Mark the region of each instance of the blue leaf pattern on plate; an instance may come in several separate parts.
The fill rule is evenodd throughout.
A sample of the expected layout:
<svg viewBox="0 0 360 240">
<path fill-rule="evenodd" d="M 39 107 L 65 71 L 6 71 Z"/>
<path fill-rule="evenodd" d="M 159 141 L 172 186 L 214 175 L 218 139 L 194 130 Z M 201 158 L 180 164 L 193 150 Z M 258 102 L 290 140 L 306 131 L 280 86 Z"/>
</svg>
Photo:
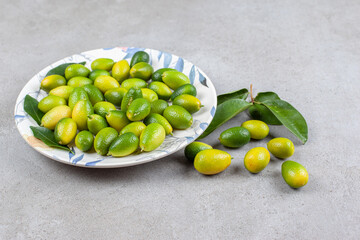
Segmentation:
<svg viewBox="0 0 360 240">
<path fill-rule="evenodd" d="M 23 115 L 15 115 L 15 119 L 20 119 L 26 117 Z"/>
<path fill-rule="evenodd" d="M 180 72 L 182 72 L 184 67 L 184 63 L 183 59 L 179 57 L 177 62 L 175 66 L 175 69 L 179 71 Z"/>
<path fill-rule="evenodd" d="M 84 165 L 87 166 L 94 166 L 98 163 L 104 160 L 105 159 L 102 159 L 94 161 L 90 162 L 88 162 Z"/>
<path fill-rule="evenodd" d="M 83 153 L 81 156 L 80 154 L 80 156 L 75 158 L 72 160 L 72 164 L 75 164 L 83 159 L 84 155 Z"/>
<path fill-rule="evenodd" d="M 85 62 L 92 62 L 94 59 L 91 57 L 84 54 L 79 54 L 83 59 Z"/>
<path fill-rule="evenodd" d="M 163 53 L 160 51 L 159 52 L 157 58 L 159 62 Z"/>
<path fill-rule="evenodd" d="M 133 54 L 129 53 L 127 53 L 124 57 L 123 59 L 127 59 L 131 58 Z"/>
<path fill-rule="evenodd" d="M 193 83 L 194 85 L 195 73 L 195 66 L 193 65 L 190 71 L 189 75 L 189 79 L 192 85 Z"/>
<path fill-rule="evenodd" d="M 207 87 L 208 87 L 206 82 L 206 78 L 202 75 L 200 71 L 198 71 L 199 75 L 199 80 L 201 84 Z"/>
<path fill-rule="evenodd" d="M 69 160 L 71 160 L 71 158 L 75 156 L 76 153 L 74 147 L 71 148 L 72 152 L 70 150 L 69 155 Z"/>
<path fill-rule="evenodd" d="M 207 123 L 201 123 L 200 126 L 201 129 L 204 130 L 206 129 L 209 124 Z"/>
<path fill-rule="evenodd" d="M 163 68 L 168 68 L 170 64 L 172 59 L 172 55 L 168 53 L 163 53 L 164 59 L 164 64 Z"/>
<path fill-rule="evenodd" d="M 143 48 L 127 48 L 126 50 L 122 50 L 127 53 L 123 59 L 131 58 L 137 51 L 141 51 L 145 49 Z"/>
<path fill-rule="evenodd" d="M 107 48 L 103 48 L 103 50 L 110 50 L 114 48 L 115 47 L 111 47 Z"/>
<path fill-rule="evenodd" d="M 149 56 L 149 64 L 152 65 L 152 57 L 151 50 L 149 54 L 148 52 Z"/>
<path fill-rule="evenodd" d="M 16 124 L 18 124 L 24 120 L 25 120 L 25 116 L 23 115 L 15 115 L 15 120 Z"/>
<path fill-rule="evenodd" d="M 123 52 L 134 54 L 138 51 L 142 51 L 145 49 L 143 48 L 130 47 L 128 48 Z"/>
<path fill-rule="evenodd" d="M 215 111 L 216 111 L 214 106 L 213 106 L 210 113 L 211 113 L 212 117 L 213 116 L 215 115 Z"/>
</svg>

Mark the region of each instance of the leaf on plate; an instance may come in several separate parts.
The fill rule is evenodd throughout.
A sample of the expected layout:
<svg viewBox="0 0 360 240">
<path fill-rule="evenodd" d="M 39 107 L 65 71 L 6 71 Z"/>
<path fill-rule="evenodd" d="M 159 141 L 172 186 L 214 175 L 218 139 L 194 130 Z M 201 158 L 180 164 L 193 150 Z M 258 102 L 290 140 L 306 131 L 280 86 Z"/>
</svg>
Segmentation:
<svg viewBox="0 0 360 240">
<path fill-rule="evenodd" d="M 232 92 L 220 95 L 217 96 L 217 105 L 219 105 L 224 102 L 231 99 L 239 99 L 246 100 L 247 97 L 249 93 L 247 89 L 245 88 Z"/>
<path fill-rule="evenodd" d="M 64 150 L 71 151 L 68 146 L 61 145 L 57 143 L 54 134 L 54 132 L 44 127 L 38 127 L 30 126 L 34 136 L 42 141 L 47 145 L 51 147 L 53 147 Z"/>
<path fill-rule="evenodd" d="M 25 96 L 24 105 L 24 111 L 32 117 L 38 124 L 39 125 L 41 124 L 41 120 L 44 115 L 44 113 L 39 110 L 38 107 L 38 101 L 34 98 L 29 95 L 27 95 Z"/>
<path fill-rule="evenodd" d="M 73 64 L 78 64 L 76 63 L 66 63 L 62 64 L 50 70 L 46 75 L 46 76 L 53 75 L 60 75 L 64 77 L 65 77 L 65 71 L 66 67 Z M 81 63 L 77 63 L 80 64 L 85 65 L 87 63 L 85 62 L 79 62 Z"/>
<path fill-rule="evenodd" d="M 296 136 L 305 144 L 308 139 L 308 129 L 306 121 L 304 118 L 292 105 L 285 101 L 280 99 L 274 99 L 272 100 L 268 100 L 261 103 L 263 105 L 272 112 L 277 119 Z"/>
<path fill-rule="evenodd" d="M 252 104 L 242 99 L 230 99 L 217 106 L 217 109 L 215 113 L 214 117 L 212 121 L 208 127 L 204 132 L 198 139 L 201 139 L 207 136 L 217 128 L 238 114 L 243 111 L 250 107 Z"/>
<path fill-rule="evenodd" d="M 269 100 L 273 100 L 280 99 L 280 98 L 276 93 L 272 92 L 260 92 L 262 93 L 258 93 L 258 94 L 254 100 L 255 101 L 254 105 L 249 108 L 248 110 L 250 115 L 253 119 L 260 120 L 268 124 L 273 125 L 282 125 L 282 124 L 272 112 L 260 103 Z"/>
</svg>

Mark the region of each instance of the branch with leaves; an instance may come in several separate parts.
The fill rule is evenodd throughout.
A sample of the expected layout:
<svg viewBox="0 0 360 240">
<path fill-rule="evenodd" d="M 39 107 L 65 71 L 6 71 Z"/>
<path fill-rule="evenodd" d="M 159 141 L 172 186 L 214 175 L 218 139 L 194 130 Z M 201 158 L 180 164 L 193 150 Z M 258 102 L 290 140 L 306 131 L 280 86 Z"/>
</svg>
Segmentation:
<svg viewBox="0 0 360 240">
<path fill-rule="evenodd" d="M 208 127 L 198 139 L 201 139 L 207 136 L 220 126 L 240 113 L 248 109 L 250 116 L 254 119 L 263 121 L 268 124 L 273 125 L 284 125 L 285 127 L 305 144 L 308 139 L 308 129 L 306 121 L 299 111 L 297 111 L 291 104 L 281 99 L 275 92 L 260 92 L 254 99 L 252 92 L 252 85 L 250 85 L 250 102 L 246 101 L 249 94 L 248 89 L 243 89 L 233 92 L 217 96 L 218 104 L 216 112 L 212 121 Z"/>
</svg>

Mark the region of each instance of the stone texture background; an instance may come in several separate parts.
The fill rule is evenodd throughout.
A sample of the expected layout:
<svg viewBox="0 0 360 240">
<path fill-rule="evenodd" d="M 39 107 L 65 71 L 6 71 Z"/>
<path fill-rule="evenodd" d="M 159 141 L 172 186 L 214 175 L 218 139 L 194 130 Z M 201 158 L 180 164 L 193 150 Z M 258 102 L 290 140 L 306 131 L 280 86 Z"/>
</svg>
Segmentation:
<svg viewBox="0 0 360 240">
<path fill-rule="evenodd" d="M 114 1 L 54 1 L 36 0 L 10 1 L 0 0 L 0 70 L 1 74 L 0 103 L 0 239 L 264 239 L 358 239 L 360 216 L 359 108 L 360 72 L 360 2 L 356 0 L 341 1 L 327 0 L 289 1 L 285 0 L 199 1 Z M 64 165 L 46 158 L 30 148 L 20 136 L 14 124 L 13 113 L 16 97 L 26 82 L 42 68 L 64 57 L 87 50 L 113 46 L 136 46 L 152 48 L 177 54 L 195 63 L 211 78 L 219 94 L 246 87 L 253 83 L 255 92 L 274 91 L 294 105 L 307 119 L 309 127 L 309 142 L 304 146 L 281 127 L 271 127 L 271 135 L 289 137 L 296 144 L 296 152 L 291 159 L 302 163 L 309 170 L 310 178 L 307 186 L 299 190 L 290 189 L 282 179 L 280 171 L 282 161 L 274 159 L 262 173 L 253 176 L 243 167 L 243 158 L 247 150 L 256 146 L 265 146 L 266 141 L 252 142 L 239 150 L 228 150 L 234 158 L 231 166 L 221 174 L 210 177 L 199 175 L 185 159 L 182 152 L 148 164 L 120 169 L 85 169 Z M 241 124 L 249 116 L 241 114 L 203 140 L 221 149 L 216 138 L 224 129 Z"/>
</svg>

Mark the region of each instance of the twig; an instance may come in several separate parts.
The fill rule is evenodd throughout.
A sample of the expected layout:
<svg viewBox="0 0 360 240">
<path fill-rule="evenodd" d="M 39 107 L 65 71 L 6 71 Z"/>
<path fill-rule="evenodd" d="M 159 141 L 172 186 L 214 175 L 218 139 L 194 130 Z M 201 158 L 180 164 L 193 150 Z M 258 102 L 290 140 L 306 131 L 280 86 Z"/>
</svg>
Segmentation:
<svg viewBox="0 0 360 240">
<path fill-rule="evenodd" d="M 250 84 L 250 94 L 251 102 L 254 103 L 253 90 L 253 86 L 254 85 Z"/>
</svg>

